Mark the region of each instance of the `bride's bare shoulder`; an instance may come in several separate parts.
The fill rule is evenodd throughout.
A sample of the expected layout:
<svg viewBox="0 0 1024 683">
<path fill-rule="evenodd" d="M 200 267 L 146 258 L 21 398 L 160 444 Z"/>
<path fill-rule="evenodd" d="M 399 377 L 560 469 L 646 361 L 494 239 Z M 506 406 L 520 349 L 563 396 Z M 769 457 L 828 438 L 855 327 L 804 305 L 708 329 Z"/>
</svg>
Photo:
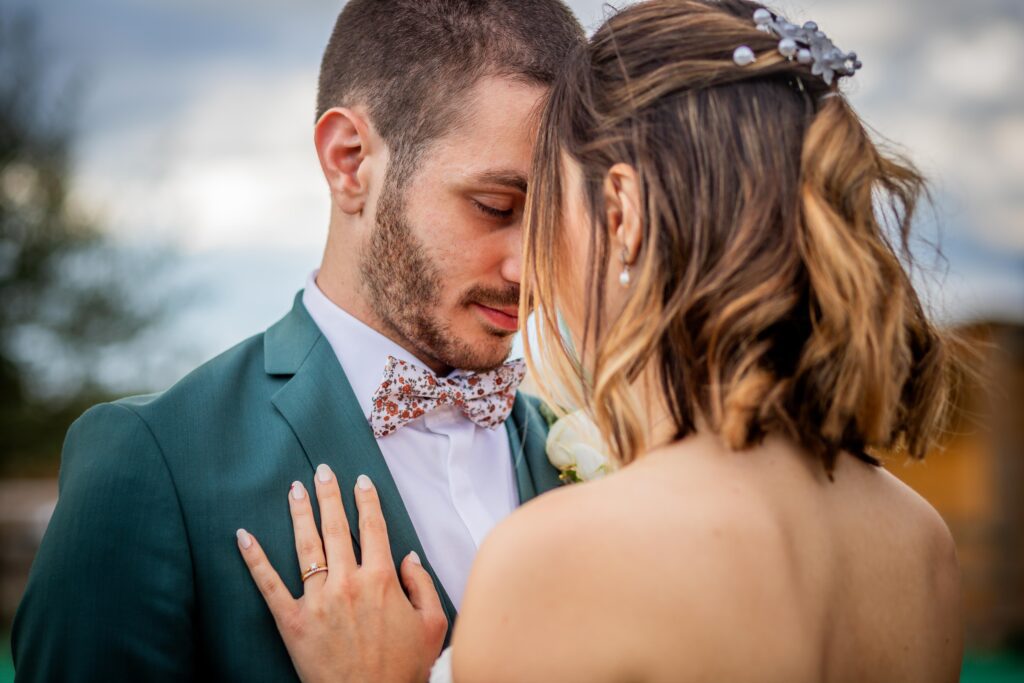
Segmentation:
<svg viewBox="0 0 1024 683">
<path fill-rule="evenodd" d="M 741 487 L 710 494 L 706 483 L 711 474 L 695 470 L 688 476 L 668 483 L 654 468 L 630 467 L 604 480 L 562 488 L 531 501 L 499 525 L 483 544 L 473 569 L 454 636 L 454 679 L 464 682 L 514 680 L 615 680 L 643 675 L 653 658 L 671 656 L 676 667 L 684 665 L 696 675 L 721 673 L 722 654 L 751 621 L 740 607 L 771 593 L 764 585 L 770 580 L 773 531 L 751 507 Z M 716 634 L 723 640 L 707 647 Z M 762 567 L 752 579 L 751 566 Z"/>
</svg>

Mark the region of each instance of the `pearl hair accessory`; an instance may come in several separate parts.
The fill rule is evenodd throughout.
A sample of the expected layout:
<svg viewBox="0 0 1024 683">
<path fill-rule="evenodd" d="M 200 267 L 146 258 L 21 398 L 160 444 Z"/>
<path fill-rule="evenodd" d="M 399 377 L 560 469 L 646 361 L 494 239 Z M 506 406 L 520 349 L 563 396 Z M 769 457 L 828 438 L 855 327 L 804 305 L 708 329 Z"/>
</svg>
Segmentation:
<svg viewBox="0 0 1024 683">
<path fill-rule="evenodd" d="M 778 51 L 789 60 L 794 60 L 804 65 L 812 65 L 812 74 L 820 77 L 830 86 L 836 77 L 852 76 L 863 66 L 855 52 L 845 53 L 834 45 L 824 32 L 820 31 L 816 22 L 808 21 L 801 27 L 763 8 L 758 8 L 753 15 L 754 22 L 758 29 L 779 36 Z M 733 62 L 742 67 L 753 63 L 757 57 L 749 46 L 741 45 L 733 53 Z"/>
<path fill-rule="evenodd" d="M 757 60 L 754 51 L 748 46 L 744 45 L 739 47 L 734 51 L 733 58 L 734 62 L 739 66 L 746 66 Z"/>
</svg>

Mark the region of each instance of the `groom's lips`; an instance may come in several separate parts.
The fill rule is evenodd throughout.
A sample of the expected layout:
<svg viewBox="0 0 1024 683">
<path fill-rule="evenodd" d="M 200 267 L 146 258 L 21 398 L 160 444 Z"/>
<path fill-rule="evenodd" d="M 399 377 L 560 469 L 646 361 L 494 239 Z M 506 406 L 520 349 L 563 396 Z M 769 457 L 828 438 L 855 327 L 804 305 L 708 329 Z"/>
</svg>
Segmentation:
<svg viewBox="0 0 1024 683">
<path fill-rule="evenodd" d="M 488 321 L 497 327 L 507 331 L 518 331 L 518 308 L 514 307 L 499 309 L 489 307 L 478 303 L 473 304 Z"/>
</svg>

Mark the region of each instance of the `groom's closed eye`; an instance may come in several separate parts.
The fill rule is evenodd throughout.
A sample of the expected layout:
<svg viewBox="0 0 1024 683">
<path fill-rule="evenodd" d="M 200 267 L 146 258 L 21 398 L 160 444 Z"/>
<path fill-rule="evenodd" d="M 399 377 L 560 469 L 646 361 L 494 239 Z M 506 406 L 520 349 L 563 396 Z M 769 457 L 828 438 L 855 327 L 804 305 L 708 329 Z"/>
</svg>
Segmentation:
<svg viewBox="0 0 1024 683">
<path fill-rule="evenodd" d="M 483 201 L 476 199 L 471 199 L 472 202 L 478 210 L 490 217 L 501 220 L 507 220 L 512 218 L 515 213 L 515 205 L 513 204 L 507 208 L 503 208 L 492 203 Z"/>
<path fill-rule="evenodd" d="M 511 223 L 522 210 L 527 190 L 527 180 L 522 172 L 512 169 L 496 169 L 469 175 L 463 179 L 462 188 L 463 196 L 467 198 L 477 213 L 499 223 Z"/>
</svg>

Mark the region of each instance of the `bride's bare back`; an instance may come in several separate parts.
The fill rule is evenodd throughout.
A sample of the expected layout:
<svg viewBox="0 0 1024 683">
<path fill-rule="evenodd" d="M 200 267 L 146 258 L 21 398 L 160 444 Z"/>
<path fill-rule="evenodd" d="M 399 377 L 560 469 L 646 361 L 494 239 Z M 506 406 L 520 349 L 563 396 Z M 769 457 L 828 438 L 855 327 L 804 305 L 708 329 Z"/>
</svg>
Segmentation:
<svg viewBox="0 0 1024 683">
<path fill-rule="evenodd" d="M 953 541 L 940 517 L 923 499 L 886 472 L 844 454 L 838 461 L 834 482 L 829 482 L 820 463 L 779 438 L 746 452 L 729 452 L 714 436 L 695 436 L 652 453 L 606 480 L 554 492 L 524 507 L 498 528 L 480 552 L 454 636 L 454 672 L 457 683 L 516 681 L 778 681 L 783 682 L 956 681 L 961 651 L 959 576 Z"/>
</svg>

